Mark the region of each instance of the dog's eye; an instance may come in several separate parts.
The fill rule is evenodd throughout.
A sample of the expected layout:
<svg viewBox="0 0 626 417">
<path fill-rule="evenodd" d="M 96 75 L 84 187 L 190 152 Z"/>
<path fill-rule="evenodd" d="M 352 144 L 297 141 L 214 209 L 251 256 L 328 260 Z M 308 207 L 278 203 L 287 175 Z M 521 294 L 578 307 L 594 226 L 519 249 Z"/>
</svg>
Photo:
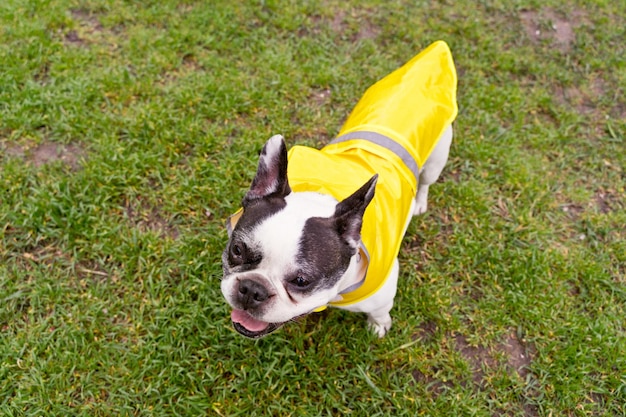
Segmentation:
<svg viewBox="0 0 626 417">
<path fill-rule="evenodd" d="M 234 243 L 231 247 L 231 252 L 232 256 L 238 259 L 242 259 L 244 252 L 244 245 L 240 243 Z"/>
<path fill-rule="evenodd" d="M 297 287 L 302 288 L 309 286 L 310 282 L 310 281 L 305 278 L 301 276 L 298 276 L 292 280 L 291 283 Z"/>
</svg>

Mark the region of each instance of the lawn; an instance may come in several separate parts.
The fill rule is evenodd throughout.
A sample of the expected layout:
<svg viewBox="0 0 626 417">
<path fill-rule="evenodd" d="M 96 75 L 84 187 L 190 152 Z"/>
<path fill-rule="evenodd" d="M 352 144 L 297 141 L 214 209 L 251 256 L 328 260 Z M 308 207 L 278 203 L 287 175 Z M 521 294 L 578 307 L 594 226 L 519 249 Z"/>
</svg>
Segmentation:
<svg viewBox="0 0 626 417">
<path fill-rule="evenodd" d="M 0 414 L 8 416 L 337 416 L 626 416 L 626 2 L 601 0 L 367 1 L 256 1 L 4 0 L 0 5 Z M 332 310 L 312 315 L 256 342 L 235 333 L 219 288 L 225 219 L 236 209 L 254 173 L 258 151 L 269 136 L 281 132 L 290 144 L 322 145 L 332 139 L 366 88 L 439 38 L 449 42 L 459 72 L 459 113 L 450 161 L 440 182 L 432 187 L 428 213 L 412 221 L 401 252 L 401 276 L 392 330 L 380 341 L 367 330 L 363 316 Z"/>
</svg>

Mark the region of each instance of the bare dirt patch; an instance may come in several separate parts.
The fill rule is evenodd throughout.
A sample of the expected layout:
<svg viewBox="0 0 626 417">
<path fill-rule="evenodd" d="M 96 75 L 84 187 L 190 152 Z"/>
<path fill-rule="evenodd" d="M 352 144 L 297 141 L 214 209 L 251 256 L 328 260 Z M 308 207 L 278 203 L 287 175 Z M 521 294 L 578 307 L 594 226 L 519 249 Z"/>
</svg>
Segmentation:
<svg viewBox="0 0 626 417">
<path fill-rule="evenodd" d="M 330 27 L 332 31 L 336 33 L 341 34 L 345 32 L 347 28 L 347 25 L 345 21 L 345 16 L 346 16 L 345 12 L 341 11 L 335 15 L 333 19 L 330 23 Z"/>
<path fill-rule="evenodd" d="M 512 374 L 517 374 L 522 380 L 526 380 L 530 373 L 530 366 L 536 353 L 535 346 L 519 339 L 515 331 L 511 330 L 500 343 L 493 346 L 472 345 L 463 334 L 447 335 L 448 345 L 460 354 L 460 355 L 469 365 L 472 384 L 479 389 L 484 389 L 486 382 L 492 374 L 496 373 L 502 365 Z M 437 395 L 447 387 L 453 386 L 450 382 L 437 380 L 434 376 L 437 370 L 433 368 L 432 373 L 426 373 L 420 370 L 413 370 L 412 375 L 415 382 L 429 386 L 430 391 Z M 427 322 L 418 328 L 416 333 L 413 337 L 414 340 L 420 339 L 426 342 L 433 339 L 437 329 L 436 323 Z M 527 415 L 535 415 L 529 408 Z"/>
<path fill-rule="evenodd" d="M 425 386 L 429 392 L 430 392 L 436 397 L 454 386 L 453 382 L 447 381 L 442 381 L 437 379 L 418 370 L 414 370 L 412 373 L 412 376 L 415 383 Z M 434 373 L 438 372 L 435 368 Z"/>
<path fill-rule="evenodd" d="M 198 63 L 197 57 L 193 54 L 191 53 L 187 53 L 183 55 L 182 60 L 182 64 L 184 68 L 191 72 L 195 72 L 201 70 L 202 66 Z"/>
<path fill-rule="evenodd" d="M 561 204 L 561 209 L 570 219 L 575 221 L 579 219 L 581 214 L 584 212 L 584 207 L 579 204 L 573 203 L 567 203 L 562 205 Z"/>
<path fill-rule="evenodd" d="M 10 143 L 0 144 L 0 149 L 4 148 L 4 152 L 11 157 L 23 158 L 27 162 L 39 167 L 50 163 L 59 162 L 69 166 L 74 170 L 80 167 L 80 161 L 87 155 L 83 147 L 76 143 L 64 144 L 47 141 L 39 144 L 32 142 L 21 144 Z"/>
<path fill-rule="evenodd" d="M 507 358 L 507 366 L 518 374 L 523 380 L 530 373 L 529 366 L 531 365 L 532 359 L 536 355 L 536 350 L 533 345 L 524 342 L 519 340 L 515 332 L 511 332 L 506 338 L 505 341 L 497 346 L 496 350 L 505 353 Z"/>
<path fill-rule="evenodd" d="M 77 23 L 77 27 L 64 33 L 63 42 L 67 45 L 84 47 L 97 40 L 97 38 L 101 36 L 105 29 L 95 14 L 85 9 L 78 8 L 70 10 L 70 14 L 73 20 Z"/>
<path fill-rule="evenodd" d="M 566 87 L 562 87 L 556 86 L 554 96 L 557 102 L 565 107 L 573 108 L 577 113 L 587 115 L 594 115 L 596 112 L 596 105 L 593 98 L 588 94 L 584 92 L 579 88 L 574 86 Z"/>
<path fill-rule="evenodd" d="M 331 99 L 332 91 L 328 88 L 322 88 L 324 89 L 319 89 L 312 92 L 309 96 L 309 100 L 314 103 L 318 106 L 322 106 L 328 103 Z"/>
<path fill-rule="evenodd" d="M 593 195 L 588 202 L 582 204 L 566 201 L 562 203 L 558 206 L 563 213 L 573 222 L 580 220 L 584 213 L 592 211 L 603 214 L 609 214 L 616 211 L 623 210 L 626 206 L 626 200 L 618 190 L 611 188 L 600 187 L 594 191 Z M 557 198 L 566 199 L 562 196 L 558 196 Z"/>
<path fill-rule="evenodd" d="M 605 189 L 601 188 L 596 191 L 594 198 L 594 202 L 596 207 L 599 212 L 605 214 L 618 210 L 622 210 L 626 205 L 623 197 L 616 190 L 610 189 Z"/>
<path fill-rule="evenodd" d="M 620 88 L 616 86 L 612 86 L 612 82 L 607 80 L 611 78 L 611 74 L 595 74 L 584 82 L 577 85 L 555 85 L 551 87 L 553 94 L 554 102 L 561 107 L 572 110 L 577 113 L 584 116 L 589 126 L 593 128 L 594 134 L 597 138 L 602 138 L 608 135 L 615 138 L 615 133 L 612 131 L 609 122 L 611 118 L 617 120 L 626 118 L 626 104 L 624 103 Z"/>
<path fill-rule="evenodd" d="M 485 375 L 483 367 L 495 369 L 497 362 L 491 355 L 489 349 L 481 346 L 471 346 L 463 335 L 458 334 L 454 336 L 455 348 L 470 365 L 472 374 L 472 381 L 478 386 L 482 385 Z"/>
<path fill-rule="evenodd" d="M 520 21 L 528 38 L 535 43 L 544 40 L 550 41 L 558 48 L 564 52 L 570 51 L 576 39 L 576 28 L 586 21 L 586 14 L 581 10 L 574 11 L 571 15 L 565 16 L 558 13 L 554 9 L 547 8 L 538 11 L 532 10 L 523 10 L 520 14 Z"/>
<path fill-rule="evenodd" d="M 65 35 L 64 39 L 66 44 L 70 44 L 81 45 L 85 43 L 85 42 L 78 34 L 75 30 L 72 30 L 65 34 Z"/>
<path fill-rule="evenodd" d="M 342 36 L 347 36 L 354 42 L 367 39 L 375 39 L 380 34 L 381 30 L 364 16 L 356 17 L 354 24 L 349 21 L 345 13 L 342 12 L 337 14 L 330 25 L 332 31 Z"/>
<path fill-rule="evenodd" d="M 519 339 L 515 331 L 511 331 L 504 341 L 496 347 L 496 351 L 504 353 L 507 359 L 507 368 L 517 374 L 522 380 L 526 380 L 531 372 L 529 368 L 533 359 L 536 355 L 536 348 L 531 344 Z M 539 415 L 539 410 L 535 405 L 525 402 L 521 405 L 525 416 L 534 417 Z M 529 392 L 531 397 L 539 394 L 531 389 Z"/>
<path fill-rule="evenodd" d="M 422 323 L 418 326 L 417 331 L 413 334 L 412 339 L 414 341 L 419 339 L 423 343 L 427 343 L 433 340 L 436 334 L 438 328 L 436 323 L 431 320 Z"/>
<path fill-rule="evenodd" d="M 94 14 L 87 10 L 78 8 L 79 9 L 71 9 L 71 16 L 81 24 L 81 26 L 85 26 L 89 28 L 94 32 L 98 32 L 103 30 L 103 26 L 99 20 Z"/>
<path fill-rule="evenodd" d="M 360 27 L 355 37 L 355 40 L 375 39 L 381 34 L 381 29 L 377 26 L 368 20 L 363 20 L 360 25 Z"/>
<path fill-rule="evenodd" d="M 10 157 L 23 157 L 25 153 L 24 148 L 24 147 L 16 144 L 8 143 L 7 144 L 3 144 L 0 147 L 3 150 L 4 154 Z"/>
<path fill-rule="evenodd" d="M 71 144 L 65 145 L 49 142 L 41 144 L 34 149 L 31 155 L 31 159 L 34 165 L 38 167 L 48 163 L 59 161 L 69 165 L 74 169 L 78 167 L 79 159 L 83 156 L 84 152 L 82 148 L 75 144 Z"/>
</svg>

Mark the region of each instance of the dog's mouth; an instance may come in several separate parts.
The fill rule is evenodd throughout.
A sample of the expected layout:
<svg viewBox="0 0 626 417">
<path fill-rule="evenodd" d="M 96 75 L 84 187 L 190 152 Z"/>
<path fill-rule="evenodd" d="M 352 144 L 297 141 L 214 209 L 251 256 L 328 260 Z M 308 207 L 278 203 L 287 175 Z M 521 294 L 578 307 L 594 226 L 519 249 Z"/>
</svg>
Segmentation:
<svg viewBox="0 0 626 417">
<path fill-rule="evenodd" d="M 247 311 L 234 309 L 231 314 L 231 318 L 234 328 L 242 335 L 253 339 L 262 337 L 276 330 L 281 327 L 284 323 L 269 323 L 254 318 Z"/>
</svg>

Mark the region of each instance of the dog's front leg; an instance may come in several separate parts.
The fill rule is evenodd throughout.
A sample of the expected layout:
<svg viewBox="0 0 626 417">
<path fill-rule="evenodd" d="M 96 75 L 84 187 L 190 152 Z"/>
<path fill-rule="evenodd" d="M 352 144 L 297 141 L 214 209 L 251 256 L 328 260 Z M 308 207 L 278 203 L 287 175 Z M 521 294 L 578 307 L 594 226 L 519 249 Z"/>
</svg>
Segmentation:
<svg viewBox="0 0 626 417">
<path fill-rule="evenodd" d="M 393 306 L 393 299 L 389 304 L 373 312 L 368 313 L 368 325 L 371 330 L 380 338 L 384 337 L 389 329 L 391 328 L 392 323 L 392 319 L 390 313 Z"/>
<path fill-rule="evenodd" d="M 384 285 L 372 298 L 372 300 L 364 300 L 372 302 L 370 310 L 366 311 L 368 318 L 368 324 L 370 329 L 380 338 L 384 337 L 392 325 L 392 320 L 390 312 L 393 307 L 395 297 L 397 290 L 397 284 L 399 273 L 399 263 L 396 257 L 389 275 Z"/>
<path fill-rule="evenodd" d="M 378 337 L 383 337 L 391 327 L 392 323 L 390 312 L 394 304 L 394 299 L 396 294 L 399 269 L 399 264 L 396 258 L 388 277 L 383 285 L 378 291 L 368 298 L 355 304 L 340 308 L 348 311 L 365 313 L 367 314 L 369 327 Z"/>
</svg>

